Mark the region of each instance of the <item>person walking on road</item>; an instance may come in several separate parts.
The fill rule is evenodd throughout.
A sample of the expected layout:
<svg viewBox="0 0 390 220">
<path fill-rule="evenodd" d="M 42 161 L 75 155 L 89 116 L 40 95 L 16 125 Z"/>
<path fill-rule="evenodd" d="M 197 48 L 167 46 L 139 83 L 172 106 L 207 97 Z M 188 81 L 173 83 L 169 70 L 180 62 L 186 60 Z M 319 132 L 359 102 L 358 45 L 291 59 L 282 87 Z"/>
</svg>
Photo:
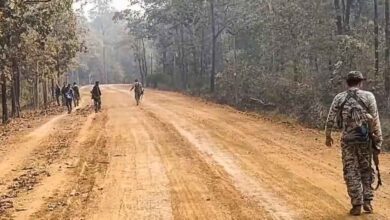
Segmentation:
<svg viewBox="0 0 390 220">
<path fill-rule="evenodd" d="M 70 114 L 72 111 L 72 102 L 74 98 L 74 93 L 73 89 L 72 89 L 70 84 L 69 83 L 65 89 L 65 102 L 68 110 L 68 114 Z"/>
<path fill-rule="evenodd" d="M 76 82 L 74 82 L 72 88 L 74 92 L 74 106 L 77 107 L 79 106 L 80 97 L 80 93 L 79 88 Z"/>
<path fill-rule="evenodd" d="M 91 92 L 92 98 L 94 102 L 94 106 L 95 110 L 96 113 L 101 110 L 101 95 L 102 95 L 101 91 L 99 87 L 99 81 L 96 81 L 94 86 Z"/>
<path fill-rule="evenodd" d="M 143 88 L 142 83 L 139 82 L 137 78 L 135 81 L 135 82 L 131 88 L 130 91 L 133 91 L 134 89 L 135 94 L 135 98 L 137 106 L 138 106 L 142 97 L 144 93 L 144 89 Z"/>
<path fill-rule="evenodd" d="M 382 134 L 376 100 L 374 95 L 370 92 L 361 90 L 363 83 L 365 80 L 362 73 L 357 71 L 353 71 L 348 74 L 347 80 L 348 90 L 341 93 L 335 97 L 331 106 L 327 120 L 325 132 L 326 134 L 326 145 L 330 147 L 334 143 L 331 135 L 332 129 L 335 124 L 342 130 L 341 144 L 344 179 L 346 183 L 348 193 L 351 200 L 352 208 L 349 213 L 356 216 L 361 215 L 362 209 L 368 213 L 373 213 L 373 208 L 371 203 L 374 198 L 374 194 L 372 186 L 375 172 L 372 167 L 372 158 L 379 155 L 382 143 Z"/>
</svg>

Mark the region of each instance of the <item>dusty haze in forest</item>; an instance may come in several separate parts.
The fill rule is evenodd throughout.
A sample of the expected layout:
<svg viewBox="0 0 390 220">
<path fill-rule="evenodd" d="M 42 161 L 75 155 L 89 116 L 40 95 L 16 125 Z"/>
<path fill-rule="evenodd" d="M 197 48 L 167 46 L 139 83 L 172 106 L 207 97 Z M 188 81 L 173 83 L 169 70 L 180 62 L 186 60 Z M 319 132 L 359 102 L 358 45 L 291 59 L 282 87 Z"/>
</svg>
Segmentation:
<svg viewBox="0 0 390 220">
<path fill-rule="evenodd" d="M 8 121 L 9 115 L 17 116 L 20 108 L 27 106 L 46 106 L 56 83 L 61 84 L 66 81 L 76 81 L 86 85 L 98 80 L 104 83 L 129 83 L 138 77 L 146 86 L 174 90 L 186 91 L 196 95 L 204 95 L 222 103 L 233 105 L 243 109 L 270 110 L 286 114 L 310 125 L 322 128 L 327 111 L 333 96 L 345 88 L 344 81 L 345 74 L 351 70 L 361 70 L 368 78 L 367 89 L 375 93 L 384 122 L 385 134 L 388 134 L 388 114 L 390 106 L 389 23 L 389 2 L 385 0 L 366 1 L 358 0 L 295 1 L 237 0 L 150 0 L 112 1 L 108 0 L 82 1 L 68 1 L 32 2 L 28 4 L 16 0 L 4 1 L 0 4 L 8 10 L 2 10 L 1 43 L 2 108 L 4 122 Z"/>
<path fill-rule="evenodd" d="M 349 219 L 349 214 L 361 214 L 363 219 L 390 220 L 390 148 L 390 0 L 67 0 L 0 0 L 0 94 L 2 122 L 0 126 L 0 219 L 210 219 L 215 220 L 238 219 L 314 219 Z M 350 91 L 340 94 L 330 109 L 334 96 L 346 89 L 346 75 L 352 70 L 349 76 Z M 383 154 L 378 150 L 382 143 L 375 98 L 378 105 L 383 132 Z M 342 133 L 328 129 L 337 125 L 342 128 Z M 330 114 L 325 133 L 323 129 L 328 110 Z M 364 91 L 356 90 L 365 79 Z M 379 186 L 384 182 L 374 194 L 369 187 Z"/>
</svg>

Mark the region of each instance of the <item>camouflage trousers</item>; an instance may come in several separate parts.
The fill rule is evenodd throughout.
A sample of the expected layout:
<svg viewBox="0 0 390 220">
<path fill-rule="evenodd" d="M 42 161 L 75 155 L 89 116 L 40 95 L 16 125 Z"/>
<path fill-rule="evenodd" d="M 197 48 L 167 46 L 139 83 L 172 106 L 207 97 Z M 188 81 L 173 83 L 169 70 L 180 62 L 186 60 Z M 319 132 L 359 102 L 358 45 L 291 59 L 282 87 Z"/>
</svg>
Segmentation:
<svg viewBox="0 0 390 220">
<path fill-rule="evenodd" d="M 142 93 L 140 92 L 135 92 L 135 98 L 136 100 L 140 100 Z"/>
<path fill-rule="evenodd" d="M 374 196 L 373 190 L 371 186 L 374 180 L 374 171 L 371 165 L 372 158 L 371 153 L 370 144 L 366 143 L 362 144 L 350 144 L 342 143 L 342 157 L 343 165 L 344 179 L 346 183 L 349 196 L 350 196 L 352 205 L 362 205 L 364 201 L 372 201 Z"/>
</svg>

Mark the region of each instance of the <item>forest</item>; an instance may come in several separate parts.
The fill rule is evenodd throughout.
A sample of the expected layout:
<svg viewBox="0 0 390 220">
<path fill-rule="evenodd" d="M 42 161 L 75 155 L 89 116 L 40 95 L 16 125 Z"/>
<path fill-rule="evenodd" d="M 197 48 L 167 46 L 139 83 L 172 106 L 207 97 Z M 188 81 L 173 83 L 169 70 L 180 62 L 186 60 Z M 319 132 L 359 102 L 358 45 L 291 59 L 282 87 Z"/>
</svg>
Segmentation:
<svg viewBox="0 0 390 220">
<path fill-rule="evenodd" d="M 18 116 L 23 108 L 45 108 L 52 99 L 54 85 L 75 81 L 86 85 L 98 80 L 105 84 L 120 83 L 130 83 L 137 77 L 148 87 L 179 91 L 206 98 L 245 110 L 267 111 L 285 114 L 311 126 L 322 128 L 333 96 L 345 88 L 344 80 L 347 73 L 352 70 L 360 70 L 368 79 L 365 87 L 376 95 L 384 124 L 385 134 L 389 134 L 388 123 L 390 104 L 390 26 L 389 0 L 327 0 L 315 1 L 293 0 L 128 0 L 128 9 L 116 10 L 110 6 L 111 0 L 80 1 L 56 0 L 42 1 L 2 0 L 0 4 L 0 58 L 2 114 L 3 124 Z M 86 11 L 84 5 L 95 5 Z"/>
<path fill-rule="evenodd" d="M 278 220 L 307 219 L 390 219 L 390 0 L 0 0 L 0 190 L 0 219 L 197 219 L 225 220 L 230 219 Z"/>
</svg>

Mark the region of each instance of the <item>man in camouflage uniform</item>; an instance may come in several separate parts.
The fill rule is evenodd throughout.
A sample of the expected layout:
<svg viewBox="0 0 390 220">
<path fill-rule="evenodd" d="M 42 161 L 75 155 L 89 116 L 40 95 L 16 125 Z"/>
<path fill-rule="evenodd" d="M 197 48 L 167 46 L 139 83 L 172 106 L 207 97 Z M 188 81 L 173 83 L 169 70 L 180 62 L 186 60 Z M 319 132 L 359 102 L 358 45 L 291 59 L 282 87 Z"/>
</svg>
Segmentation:
<svg viewBox="0 0 390 220">
<path fill-rule="evenodd" d="M 374 171 L 371 165 L 372 157 L 372 153 L 380 153 L 380 149 L 382 142 L 382 135 L 376 101 L 374 95 L 370 92 L 361 90 L 364 79 L 362 73 L 355 71 L 349 73 L 347 78 L 348 90 L 338 94 L 334 99 L 328 117 L 326 125 L 326 145 L 330 147 L 334 143 L 331 136 L 332 128 L 337 123 L 342 130 L 341 146 L 342 150 L 342 157 L 344 177 L 352 204 L 351 215 L 360 215 L 363 207 L 364 211 L 370 213 L 374 212 L 371 203 L 374 196 L 372 186 L 374 179 Z M 371 142 L 375 142 L 375 148 L 372 148 Z"/>
<path fill-rule="evenodd" d="M 91 93 L 92 97 L 91 97 L 94 102 L 94 104 L 95 112 L 98 113 L 101 109 L 101 103 L 102 105 L 101 98 L 102 94 L 99 86 L 99 81 L 97 81 L 96 80 L 95 85 L 91 91 Z"/>
<path fill-rule="evenodd" d="M 139 82 L 137 78 L 135 81 L 135 82 L 131 88 L 130 91 L 133 91 L 133 89 L 135 93 L 135 97 L 137 106 L 138 106 L 141 98 L 144 93 L 144 89 L 143 88 L 142 83 Z"/>
</svg>

